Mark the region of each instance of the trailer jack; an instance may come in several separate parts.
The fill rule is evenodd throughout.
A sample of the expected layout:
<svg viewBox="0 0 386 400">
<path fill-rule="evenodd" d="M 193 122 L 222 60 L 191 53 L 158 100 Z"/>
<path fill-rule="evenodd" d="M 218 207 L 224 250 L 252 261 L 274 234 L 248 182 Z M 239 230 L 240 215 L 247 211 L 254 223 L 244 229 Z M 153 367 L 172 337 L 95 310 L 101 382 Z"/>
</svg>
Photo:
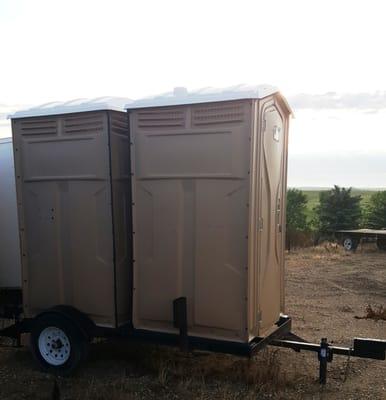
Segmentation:
<svg viewBox="0 0 386 400">
<path fill-rule="evenodd" d="M 327 381 L 327 364 L 333 361 L 333 354 L 344 355 L 350 357 L 355 357 L 382 360 L 386 360 L 386 340 L 382 340 L 366 338 L 355 338 L 353 342 L 353 347 L 342 347 L 330 345 L 327 340 L 327 338 L 322 338 L 320 344 L 310 343 L 291 333 L 289 333 L 284 339 L 274 339 L 270 341 L 269 345 L 287 348 L 290 348 L 297 352 L 304 351 L 312 351 L 317 353 L 319 364 L 319 380 L 320 384 L 325 385 Z"/>
</svg>

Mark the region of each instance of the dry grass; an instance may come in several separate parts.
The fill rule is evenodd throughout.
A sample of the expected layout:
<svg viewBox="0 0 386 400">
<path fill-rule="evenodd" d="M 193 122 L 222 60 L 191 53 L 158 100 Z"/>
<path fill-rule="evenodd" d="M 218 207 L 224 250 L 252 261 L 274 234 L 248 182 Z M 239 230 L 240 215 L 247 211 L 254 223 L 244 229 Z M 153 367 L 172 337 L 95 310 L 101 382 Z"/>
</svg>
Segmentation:
<svg viewBox="0 0 386 400">
<path fill-rule="evenodd" d="M 278 355 L 278 350 L 274 349 L 265 349 L 252 359 L 248 359 L 227 355 L 200 352 L 188 353 L 182 353 L 178 350 L 173 348 L 164 348 L 158 347 L 153 353 L 152 357 L 148 359 L 150 363 L 146 366 L 151 371 L 156 374 L 158 383 L 164 387 L 172 383 L 177 383 L 183 386 L 188 386 L 193 382 L 201 384 L 211 381 L 220 381 L 238 383 L 249 385 L 256 385 L 260 387 L 267 386 L 273 387 L 278 389 L 284 386 L 288 383 L 282 368 Z"/>
<path fill-rule="evenodd" d="M 381 320 L 386 321 L 386 309 L 385 307 L 381 305 L 375 306 L 368 305 L 366 308 L 366 312 L 365 316 L 359 317 L 361 316 L 355 316 L 356 319 L 371 319 L 377 321 Z"/>
<path fill-rule="evenodd" d="M 133 385 L 133 371 L 127 368 L 122 371 L 121 377 L 109 381 L 105 379 L 103 383 L 97 379 L 83 382 L 81 390 L 77 392 L 76 399 L 82 400 L 89 399 L 103 400 L 110 399 L 114 400 L 144 398 L 154 398 L 203 399 L 217 398 L 222 399 L 253 398 L 261 394 L 262 399 L 268 392 L 272 398 L 276 393 L 294 382 L 295 374 L 291 374 L 291 379 L 283 370 L 277 349 L 266 349 L 262 351 L 253 359 L 246 359 L 233 356 L 200 352 L 190 353 L 182 353 L 176 349 L 172 348 L 153 346 L 137 346 L 131 352 L 131 360 L 135 362 L 136 372 L 140 371 L 140 376 L 134 377 L 144 385 Z M 106 348 L 115 344 L 105 344 Z"/>
<path fill-rule="evenodd" d="M 252 360 L 228 355 L 201 352 L 187 353 L 182 353 L 178 349 L 151 345 L 135 345 L 128 343 L 107 342 L 95 345 L 93 350 L 94 356 L 91 360 L 77 376 L 71 378 L 59 380 L 59 391 L 69 397 L 59 397 L 69 399 L 84 400 L 88 399 L 99 400 L 111 399 L 115 400 L 138 399 L 237 399 L 276 398 L 279 391 L 292 386 L 296 380 L 296 373 L 287 374 L 284 370 L 280 361 L 280 355 L 278 349 L 266 349 L 260 352 Z M 106 375 L 100 376 L 100 366 L 95 366 L 95 363 L 105 366 Z M 97 374 L 93 373 L 89 368 L 96 368 Z"/>
<path fill-rule="evenodd" d="M 298 264 L 300 266 L 306 266 L 311 268 L 315 268 L 315 266 L 321 265 L 325 263 L 331 263 L 352 257 L 353 253 L 345 251 L 342 246 L 340 246 L 335 243 L 325 242 L 320 245 L 316 246 L 308 247 L 309 248 L 291 250 L 291 252 L 286 254 L 288 259 L 289 257 L 292 265 Z"/>
<path fill-rule="evenodd" d="M 359 245 L 355 252 L 347 251 L 340 244 L 326 241 L 317 246 L 314 246 L 301 249 L 295 249 L 288 253 L 286 258 L 290 258 L 291 264 L 298 262 L 299 263 L 313 268 L 318 267 L 318 264 L 325 263 L 332 264 L 344 262 L 345 263 L 350 261 L 357 262 L 358 257 L 376 254 L 380 254 L 379 251 L 374 243 L 367 243 Z"/>
</svg>

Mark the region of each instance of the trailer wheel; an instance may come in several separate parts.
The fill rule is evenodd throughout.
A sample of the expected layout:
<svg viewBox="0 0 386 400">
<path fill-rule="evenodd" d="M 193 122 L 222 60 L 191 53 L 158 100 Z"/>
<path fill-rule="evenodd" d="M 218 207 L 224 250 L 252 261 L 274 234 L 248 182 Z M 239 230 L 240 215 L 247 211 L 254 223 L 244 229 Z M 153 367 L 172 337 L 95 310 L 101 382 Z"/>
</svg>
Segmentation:
<svg viewBox="0 0 386 400">
<path fill-rule="evenodd" d="M 51 314 L 40 316 L 34 323 L 31 332 L 31 337 L 30 342 L 32 354 L 42 370 L 58 375 L 69 375 L 79 364 L 84 358 L 87 351 L 87 340 L 79 329 L 68 319 L 59 315 Z"/>
<path fill-rule="evenodd" d="M 351 237 L 345 237 L 342 242 L 344 248 L 348 251 L 355 251 L 358 246 L 359 242 L 359 241 Z"/>
<path fill-rule="evenodd" d="M 386 241 L 384 238 L 383 240 L 377 239 L 377 246 L 379 250 L 381 250 L 386 251 Z"/>
</svg>

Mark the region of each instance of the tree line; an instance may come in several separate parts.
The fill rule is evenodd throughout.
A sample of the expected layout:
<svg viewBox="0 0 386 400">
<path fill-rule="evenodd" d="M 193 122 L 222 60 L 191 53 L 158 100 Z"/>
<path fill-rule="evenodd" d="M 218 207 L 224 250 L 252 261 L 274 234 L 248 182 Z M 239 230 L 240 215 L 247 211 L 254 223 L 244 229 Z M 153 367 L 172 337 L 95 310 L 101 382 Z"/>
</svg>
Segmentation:
<svg viewBox="0 0 386 400">
<path fill-rule="evenodd" d="M 381 229 L 386 228 L 386 191 L 379 191 L 372 194 L 367 204 L 363 206 L 361 203 L 362 197 L 359 195 L 353 195 L 352 188 L 346 188 L 335 186 L 330 190 L 319 192 L 319 204 L 313 208 L 313 217 L 307 220 L 307 205 L 308 201 L 307 196 L 302 190 L 290 188 L 287 192 L 287 248 L 290 248 L 292 243 L 300 233 L 312 235 L 316 242 L 319 238 L 332 238 L 335 231 L 339 230 L 365 228 L 376 229 Z"/>
</svg>

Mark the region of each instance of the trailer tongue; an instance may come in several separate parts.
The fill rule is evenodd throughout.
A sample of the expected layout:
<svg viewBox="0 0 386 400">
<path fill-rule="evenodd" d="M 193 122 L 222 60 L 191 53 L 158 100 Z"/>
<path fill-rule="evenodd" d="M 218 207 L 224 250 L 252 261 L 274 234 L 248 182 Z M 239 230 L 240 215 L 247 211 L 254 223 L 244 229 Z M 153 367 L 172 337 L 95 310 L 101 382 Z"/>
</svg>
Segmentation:
<svg viewBox="0 0 386 400">
<path fill-rule="evenodd" d="M 373 339 L 367 338 L 353 338 L 353 347 L 345 347 L 335 346 L 328 343 L 327 338 L 322 338 L 320 344 L 310 343 L 290 333 L 289 335 L 284 337 L 281 339 L 274 339 L 268 344 L 275 346 L 293 349 L 298 352 L 303 351 L 317 352 L 319 363 L 319 382 L 322 384 L 326 384 L 327 378 L 327 363 L 333 362 L 333 354 L 351 357 L 355 357 L 379 360 L 386 360 L 386 340 Z"/>
</svg>

